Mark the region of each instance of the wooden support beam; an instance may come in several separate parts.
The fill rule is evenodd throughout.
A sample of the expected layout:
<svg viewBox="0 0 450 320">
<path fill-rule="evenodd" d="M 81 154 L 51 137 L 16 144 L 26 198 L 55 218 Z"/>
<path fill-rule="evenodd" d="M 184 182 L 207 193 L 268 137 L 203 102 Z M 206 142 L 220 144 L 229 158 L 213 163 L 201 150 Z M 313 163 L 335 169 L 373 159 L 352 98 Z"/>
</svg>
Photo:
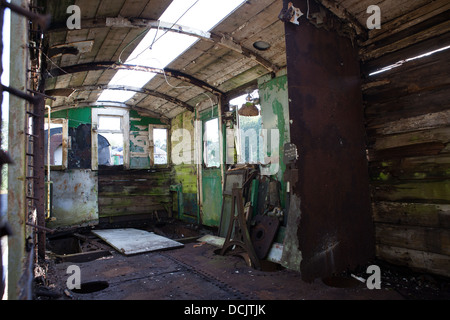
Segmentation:
<svg viewBox="0 0 450 320">
<path fill-rule="evenodd" d="M 356 33 L 361 39 L 363 41 L 367 40 L 368 36 L 368 30 L 352 15 L 343 7 L 338 4 L 335 0 L 315 0 L 318 2 L 330 11 L 340 19 L 347 23 L 354 29 Z"/>
<path fill-rule="evenodd" d="M 359 53 L 362 61 L 368 61 L 382 56 L 389 53 L 395 52 L 404 48 L 411 46 L 415 44 L 450 32 L 450 21 L 446 21 L 432 27 L 413 34 L 409 36 L 388 44 L 382 47 L 378 47 L 373 44 L 361 49 Z M 445 44 L 441 44 L 444 46 Z"/>
<path fill-rule="evenodd" d="M 167 101 L 183 108 L 192 112 L 194 111 L 194 107 L 176 98 L 150 89 L 120 85 L 86 85 L 82 86 L 74 87 L 62 90 L 56 89 L 48 91 L 53 95 L 56 96 L 60 95 L 65 96 L 70 92 L 70 94 L 76 91 L 95 91 L 112 90 L 131 91 L 144 94 L 153 96 Z M 62 92 L 59 95 L 58 92 Z"/>
<path fill-rule="evenodd" d="M 111 101 L 94 101 L 90 102 L 83 102 L 71 104 L 66 104 L 59 106 L 52 106 L 52 112 L 57 111 L 76 108 L 105 106 L 106 107 L 111 107 L 122 108 L 131 110 L 135 110 L 141 113 L 143 113 L 150 117 L 157 118 L 161 119 L 164 123 L 169 123 L 169 118 L 162 114 L 155 111 L 150 110 L 146 108 L 138 106 L 119 102 Z"/>
<path fill-rule="evenodd" d="M 419 8 L 394 20 L 384 23 L 382 29 L 374 29 L 369 31 L 369 40 L 361 44 L 362 48 L 379 41 L 394 35 L 401 31 L 405 30 L 421 23 L 438 15 L 450 10 L 450 3 L 446 0 L 440 0 L 431 2 L 425 6 Z"/>
<path fill-rule="evenodd" d="M 104 18 L 86 19 L 81 21 L 82 28 L 99 28 L 103 27 L 120 28 L 150 28 L 157 29 L 168 32 L 174 32 L 196 37 L 203 40 L 225 47 L 253 60 L 268 70 L 268 71 L 276 73 L 280 68 L 257 53 L 247 48 L 242 47 L 239 43 L 235 42 L 232 37 L 225 35 L 221 35 L 196 29 L 189 27 L 157 20 L 145 19 L 130 17 L 108 17 Z M 55 32 L 67 30 L 66 25 L 55 24 L 51 26 L 49 32 Z"/>
<path fill-rule="evenodd" d="M 179 71 L 167 68 L 163 69 L 137 65 L 123 64 L 119 64 L 115 62 L 107 61 L 102 62 L 94 62 L 69 66 L 52 69 L 48 72 L 50 76 L 55 77 L 67 74 L 89 71 L 102 70 L 131 70 L 147 72 L 173 77 L 199 87 L 216 95 L 223 95 L 224 93 L 220 90 L 201 80 Z"/>
</svg>

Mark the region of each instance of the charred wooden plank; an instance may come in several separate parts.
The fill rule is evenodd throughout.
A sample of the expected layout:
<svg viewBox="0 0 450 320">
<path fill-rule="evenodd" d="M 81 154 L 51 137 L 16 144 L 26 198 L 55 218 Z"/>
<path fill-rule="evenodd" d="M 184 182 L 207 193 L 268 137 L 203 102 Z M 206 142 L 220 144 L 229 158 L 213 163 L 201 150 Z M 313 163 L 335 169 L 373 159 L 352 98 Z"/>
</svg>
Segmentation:
<svg viewBox="0 0 450 320">
<path fill-rule="evenodd" d="M 450 229 L 442 228 L 433 228 L 418 226 L 402 226 L 380 223 L 376 223 L 375 231 L 377 244 L 378 243 L 410 249 L 424 251 L 432 253 L 441 254 L 450 256 Z"/>
<path fill-rule="evenodd" d="M 376 254 L 380 259 L 398 265 L 406 266 L 418 271 L 425 272 L 430 272 L 448 277 L 450 276 L 450 257 L 447 255 L 437 254 L 419 250 L 408 249 L 400 247 L 378 244 L 376 247 Z"/>
<path fill-rule="evenodd" d="M 450 228 L 450 204 L 427 204 L 419 203 L 397 202 L 388 202 L 382 201 L 373 204 L 374 222 L 386 223 L 404 226 L 418 226 L 434 228 Z"/>
</svg>

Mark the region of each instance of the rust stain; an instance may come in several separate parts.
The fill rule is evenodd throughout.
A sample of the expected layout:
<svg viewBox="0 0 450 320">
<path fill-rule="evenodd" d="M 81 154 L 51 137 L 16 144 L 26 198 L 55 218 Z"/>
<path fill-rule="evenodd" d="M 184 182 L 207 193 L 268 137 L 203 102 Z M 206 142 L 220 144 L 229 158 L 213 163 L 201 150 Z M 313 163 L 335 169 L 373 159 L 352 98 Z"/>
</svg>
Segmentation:
<svg viewBox="0 0 450 320">
<path fill-rule="evenodd" d="M 370 212 L 370 200 L 368 186 L 367 164 L 364 155 L 364 120 L 361 111 L 362 101 L 357 82 L 348 79 L 359 79 L 359 67 L 354 49 L 350 41 L 340 37 L 337 33 L 325 31 L 306 24 L 300 30 L 291 24 L 285 24 L 287 56 L 295 56 L 299 59 L 288 60 L 288 88 L 290 101 L 289 114 L 294 123 L 291 127 L 291 142 L 299 148 L 300 155 L 296 163 L 298 170 L 297 183 L 292 191 L 300 200 L 300 224 L 297 230 L 298 245 L 302 254 L 301 271 L 303 280 L 309 281 L 365 263 L 374 256 L 373 227 Z M 301 1 L 293 1 L 294 5 Z M 296 214 L 290 210 L 289 214 Z"/>
<path fill-rule="evenodd" d="M 79 188 L 81 187 L 81 183 L 77 183 L 74 187 L 74 192 L 77 193 Z"/>
</svg>

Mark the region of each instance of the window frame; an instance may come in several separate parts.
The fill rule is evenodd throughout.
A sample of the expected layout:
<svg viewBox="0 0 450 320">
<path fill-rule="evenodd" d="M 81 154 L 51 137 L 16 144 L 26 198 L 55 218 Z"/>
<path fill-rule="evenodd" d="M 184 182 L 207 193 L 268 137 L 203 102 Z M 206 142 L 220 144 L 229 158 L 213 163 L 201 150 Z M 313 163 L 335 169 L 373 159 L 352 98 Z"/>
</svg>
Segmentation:
<svg viewBox="0 0 450 320">
<path fill-rule="evenodd" d="M 150 166 L 153 167 L 168 167 L 171 161 L 170 154 L 171 147 L 170 143 L 170 139 L 169 135 L 170 127 L 169 125 L 159 124 L 149 124 L 148 129 L 149 146 L 148 150 L 150 162 Z M 164 164 L 155 164 L 154 157 L 154 148 L 153 129 L 164 129 L 166 130 L 167 162 Z"/>
<path fill-rule="evenodd" d="M 205 119 L 203 121 L 203 136 L 202 134 L 203 141 L 202 164 L 204 169 L 216 169 L 221 168 L 221 138 L 220 125 L 219 121 L 220 121 L 219 117 L 211 117 L 213 118 Z M 206 129 L 206 125 L 209 121 L 213 121 L 213 120 L 217 121 L 218 145 L 218 149 L 219 153 L 217 156 L 219 160 L 217 165 L 208 165 L 207 148 L 208 137 Z"/>
<path fill-rule="evenodd" d="M 129 137 L 130 132 L 129 125 L 129 112 L 127 109 L 112 107 L 105 108 L 92 108 L 92 124 L 91 137 L 92 141 L 91 152 L 91 166 L 92 170 L 98 170 L 98 134 L 104 132 L 113 131 L 118 134 L 120 132 L 116 130 L 100 130 L 100 133 L 98 127 L 99 121 L 99 116 L 116 116 L 121 117 L 121 131 L 123 135 L 124 144 L 123 151 L 123 167 L 129 170 L 129 144 L 130 146 Z"/>
<path fill-rule="evenodd" d="M 60 118 L 51 118 L 49 123 L 58 124 L 62 124 L 62 160 L 61 165 L 50 165 L 50 170 L 57 171 L 66 170 L 68 167 L 68 152 L 69 146 L 68 123 L 68 119 Z M 44 166 L 47 170 L 48 166 L 48 158 L 47 161 L 44 160 Z M 45 154 L 44 159 L 48 155 L 48 147 L 44 150 Z M 44 124 L 48 124 L 49 120 L 46 116 Z M 48 133 L 46 134 L 50 134 L 50 128 L 48 128 Z M 48 140 L 43 143 L 47 144 Z M 45 133 L 45 126 L 44 131 Z"/>
</svg>

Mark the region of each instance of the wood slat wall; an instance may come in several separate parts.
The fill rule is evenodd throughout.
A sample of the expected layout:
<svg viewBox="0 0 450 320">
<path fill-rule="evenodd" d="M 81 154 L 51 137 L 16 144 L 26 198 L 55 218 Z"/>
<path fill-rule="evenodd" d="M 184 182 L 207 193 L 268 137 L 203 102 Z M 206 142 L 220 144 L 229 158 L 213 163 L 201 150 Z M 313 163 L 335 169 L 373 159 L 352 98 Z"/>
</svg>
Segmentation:
<svg viewBox="0 0 450 320">
<path fill-rule="evenodd" d="M 172 199 L 169 189 L 171 179 L 171 175 L 169 169 L 140 170 L 122 170 L 115 168 L 111 169 L 100 169 L 98 176 L 98 192 L 99 218 L 112 218 L 120 216 L 142 215 L 151 214 L 156 210 L 170 210 Z"/>
<path fill-rule="evenodd" d="M 450 32 L 442 33 L 441 24 L 442 10 L 437 12 L 431 22 L 412 23 L 402 31 L 411 42 L 407 43 L 394 37 L 386 37 L 380 42 L 369 41 L 368 46 L 362 49 L 362 68 L 365 78 L 363 87 L 368 145 L 369 168 L 371 181 L 372 203 L 376 234 L 376 251 L 378 257 L 392 263 L 410 267 L 417 270 L 450 277 L 450 89 L 450 55 L 449 50 L 441 52 L 405 63 L 401 66 L 373 76 L 368 76 L 369 73 L 386 66 L 450 44 Z M 423 16 L 429 18 L 430 10 L 424 10 L 422 16 L 417 9 L 411 17 L 419 19 Z M 412 35 L 419 32 L 428 36 L 424 39 Z M 377 50 L 374 55 L 372 49 Z"/>
</svg>

